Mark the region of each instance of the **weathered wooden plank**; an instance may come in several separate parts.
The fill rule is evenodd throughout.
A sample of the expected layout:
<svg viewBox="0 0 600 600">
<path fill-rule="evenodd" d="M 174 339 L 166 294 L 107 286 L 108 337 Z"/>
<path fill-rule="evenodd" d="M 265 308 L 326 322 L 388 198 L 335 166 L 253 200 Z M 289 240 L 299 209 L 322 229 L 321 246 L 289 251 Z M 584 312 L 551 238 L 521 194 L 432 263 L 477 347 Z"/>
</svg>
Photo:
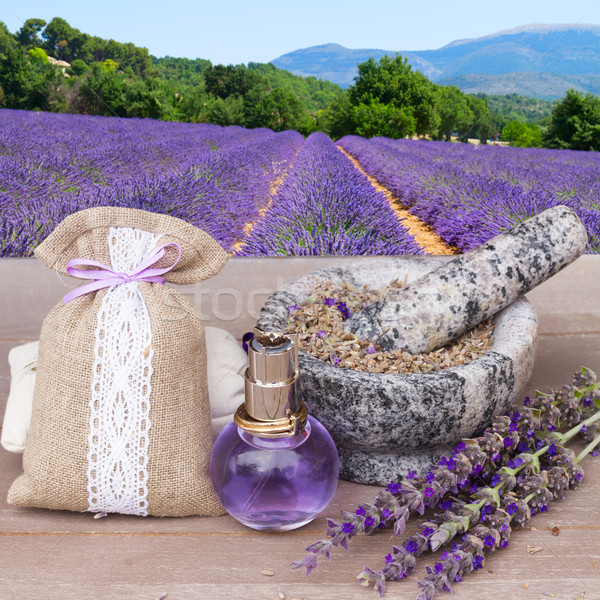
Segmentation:
<svg viewBox="0 0 600 600">
<path fill-rule="evenodd" d="M 301 571 L 291 571 L 287 565 L 298 557 L 298 536 L 291 534 L 263 535 L 260 540 L 245 536 L 139 537 L 73 536 L 27 538 L 26 543 L 16 538 L 0 538 L 0 552 L 12 560 L 0 562 L 0 580 L 10 592 L 10 598 L 105 598 L 109 597 L 152 598 L 167 592 L 169 600 L 180 598 L 278 598 L 279 590 L 288 598 L 351 599 L 376 598 L 374 590 L 365 590 L 356 585 L 355 577 L 365 564 L 375 568 L 380 567 L 389 548 L 387 535 L 358 540 L 349 554 L 343 552 L 326 561 L 307 579 Z M 493 554 L 480 572 L 466 577 L 454 590 L 456 599 L 537 598 L 547 596 L 574 600 L 585 590 L 587 600 L 598 599 L 599 574 L 593 566 L 600 558 L 597 546 L 586 546 L 593 541 L 577 532 L 564 532 L 559 536 L 539 535 L 532 541 L 531 532 L 521 531 L 514 534 L 510 549 Z M 389 597 L 414 598 L 418 591 L 416 581 L 423 576 L 424 566 L 440 558 L 437 552 L 431 559 L 422 561 L 410 579 L 389 584 Z M 532 543 L 544 549 L 534 555 L 527 552 Z M 264 570 L 274 575 L 263 575 Z"/>
<path fill-rule="evenodd" d="M 583 366 L 590 368 L 600 377 L 600 334 L 582 334 L 578 335 L 562 335 L 540 336 L 532 375 L 526 393 L 531 394 L 536 389 L 547 390 L 570 382 L 571 375 Z"/>
</svg>

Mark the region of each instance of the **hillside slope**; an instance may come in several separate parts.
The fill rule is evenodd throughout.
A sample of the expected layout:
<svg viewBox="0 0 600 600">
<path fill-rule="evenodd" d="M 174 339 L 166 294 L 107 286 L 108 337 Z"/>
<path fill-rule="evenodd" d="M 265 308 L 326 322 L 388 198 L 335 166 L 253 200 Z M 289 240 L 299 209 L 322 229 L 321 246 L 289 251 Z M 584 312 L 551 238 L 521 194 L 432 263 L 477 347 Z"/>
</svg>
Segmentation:
<svg viewBox="0 0 600 600">
<path fill-rule="evenodd" d="M 600 89 L 600 25 L 553 25 L 533 24 L 472 39 L 458 40 L 436 50 L 414 51 L 371 49 L 348 49 L 336 44 L 327 44 L 294 51 L 271 61 L 277 66 L 303 76 L 311 75 L 332 81 L 346 87 L 351 84 L 356 73 L 356 65 L 372 57 L 377 60 L 384 55 L 394 56 L 398 53 L 406 57 L 413 66 L 435 82 L 447 85 L 453 84 L 468 92 L 507 93 L 512 92 L 544 98 L 558 98 L 570 87 L 586 92 L 598 93 Z"/>
</svg>

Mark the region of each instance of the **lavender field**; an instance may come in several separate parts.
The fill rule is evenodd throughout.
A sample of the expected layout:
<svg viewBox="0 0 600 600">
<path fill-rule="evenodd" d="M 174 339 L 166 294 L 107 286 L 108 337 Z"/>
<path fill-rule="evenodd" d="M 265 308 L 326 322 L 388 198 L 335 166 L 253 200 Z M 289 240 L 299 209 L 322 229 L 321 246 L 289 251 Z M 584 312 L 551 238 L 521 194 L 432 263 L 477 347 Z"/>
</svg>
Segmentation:
<svg viewBox="0 0 600 600">
<path fill-rule="evenodd" d="M 78 210 L 103 205 L 130 207 L 173 215 L 200 227 L 215 237 L 227 249 L 243 236 L 245 224 L 258 218 L 260 208 L 269 202 L 273 182 L 285 172 L 303 143 L 302 135 L 293 131 L 278 133 L 265 129 L 246 130 L 242 128 L 105 117 L 0 110 L 0 256 L 28 256 L 64 217 Z"/>
<path fill-rule="evenodd" d="M 313 133 L 306 140 L 296 159 L 293 167 L 278 191 L 276 201 L 266 217 L 254 227 L 245 245 L 238 253 L 244 256 L 311 255 L 402 254 L 422 254 L 421 250 L 395 216 L 387 201 L 337 148 L 332 140 L 324 133 Z"/>
<path fill-rule="evenodd" d="M 299 133 L 209 125 L 7 110 L 0 110 L 0 256 L 28 256 L 64 217 L 83 208 L 105 205 L 132 207 L 174 215 L 211 233 L 229 252 L 244 256 L 398 254 L 423 254 L 422 246 L 407 231 L 388 201 L 324 133 L 314 133 L 305 140 Z M 600 157 L 599 153 L 497 147 L 349 136 L 337 143 L 420 220 L 429 225 L 447 243 L 465 252 L 524 219 L 558 203 L 570 206 L 582 218 L 589 235 L 588 253 L 600 253 Z"/>
<path fill-rule="evenodd" d="M 429 225 L 448 243 L 465 252 L 545 209 L 560 204 L 567 205 L 575 211 L 584 223 L 589 237 L 587 253 L 600 253 L 600 153 L 563 150 L 529 149 L 423 141 L 374 138 L 368 140 L 355 136 L 346 136 L 338 144 L 358 160 L 364 169 L 395 195 L 410 212 Z"/>
</svg>

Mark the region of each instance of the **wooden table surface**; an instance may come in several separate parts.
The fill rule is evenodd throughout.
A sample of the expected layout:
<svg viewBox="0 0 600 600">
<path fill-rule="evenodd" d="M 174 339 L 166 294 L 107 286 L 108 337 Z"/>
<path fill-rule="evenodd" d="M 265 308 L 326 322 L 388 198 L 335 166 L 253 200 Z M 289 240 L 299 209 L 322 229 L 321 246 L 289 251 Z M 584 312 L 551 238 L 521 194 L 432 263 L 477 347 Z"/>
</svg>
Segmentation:
<svg viewBox="0 0 600 600">
<path fill-rule="evenodd" d="M 139 599 L 153 600 L 165 593 L 168 600 L 220 599 L 376 599 L 376 591 L 356 585 L 356 576 L 364 565 L 379 568 L 394 542 L 389 531 L 353 539 L 350 554 L 340 549 L 307 578 L 302 572 L 290 570 L 287 564 L 304 556 L 304 548 L 324 535 L 326 518 L 374 497 L 378 489 L 341 481 L 330 507 L 312 523 L 294 532 L 268 534 L 249 530 L 229 517 L 167 519 L 114 516 L 94 520 L 92 515 L 11 507 L 6 504 L 7 489 L 21 470 L 21 456 L 0 449 L 0 600 Z M 549 512 L 532 519 L 531 527 L 514 532 L 509 548 L 490 556 L 484 568 L 454 587 L 456 600 L 521 599 L 600 600 L 600 458 L 587 457 L 583 464 L 587 473 L 579 490 L 568 492 L 565 500 L 551 504 Z M 528 295 L 538 312 L 540 333 L 534 371 L 525 393 L 569 383 L 573 372 L 584 364 L 600 374 L 600 256 L 585 256 Z M 315 268 L 362 258 L 287 258 L 283 259 L 233 259 L 218 276 L 200 286 L 187 286 L 184 292 L 194 298 L 208 324 L 223 327 L 239 336 L 251 328 L 257 311 L 265 297 L 284 282 Z M 3 413 L 10 382 L 7 360 L 9 348 L 29 340 L 37 339 L 43 317 L 75 281 L 62 279 L 32 259 L 1 259 L 0 264 L 0 417 Z M 424 559 L 411 579 L 389 584 L 386 597 L 411 599 L 418 593 L 416 582 L 428 561 Z M 534 546 L 542 549 L 532 554 L 527 549 Z M 559 527 L 559 535 L 553 535 L 552 527 Z"/>
</svg>

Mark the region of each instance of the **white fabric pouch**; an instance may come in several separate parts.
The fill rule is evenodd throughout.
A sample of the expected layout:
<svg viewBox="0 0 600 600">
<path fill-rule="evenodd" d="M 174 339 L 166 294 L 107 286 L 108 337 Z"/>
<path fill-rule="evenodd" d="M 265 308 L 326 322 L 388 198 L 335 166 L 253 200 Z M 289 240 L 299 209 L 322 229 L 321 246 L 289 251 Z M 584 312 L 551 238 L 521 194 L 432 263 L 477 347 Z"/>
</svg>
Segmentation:
<svg viewBox="0 0 600 600">
<path fill-rule="evenodd" d="M 211 428 L 213 441 L 228 423 L 232 421 L 234 412 L 240 404 L 244 402 L 244 373 L 247 366 L 247 355 L 233 335 L 223 329 L 212 327 L 205 327 L 207 354 L 207 377 L 211 416 Z M 4 449 L 11 452 L 22 453 L 25 449 L 31 417 L 35 383 L 39 342 L 35 341 L 11 349 L 8 356 L 11 380 L 9 396 L 7 402 L 0 442 Z"/>
<path fill-rule="evenodd" d="M 31 420 L 39 342 L 35 341 L 11 349 L 8 356 L 11 381 L 2 430 L 1 443 L 6 450 L 12 452 L 23 453 Z"/>
</svg>

